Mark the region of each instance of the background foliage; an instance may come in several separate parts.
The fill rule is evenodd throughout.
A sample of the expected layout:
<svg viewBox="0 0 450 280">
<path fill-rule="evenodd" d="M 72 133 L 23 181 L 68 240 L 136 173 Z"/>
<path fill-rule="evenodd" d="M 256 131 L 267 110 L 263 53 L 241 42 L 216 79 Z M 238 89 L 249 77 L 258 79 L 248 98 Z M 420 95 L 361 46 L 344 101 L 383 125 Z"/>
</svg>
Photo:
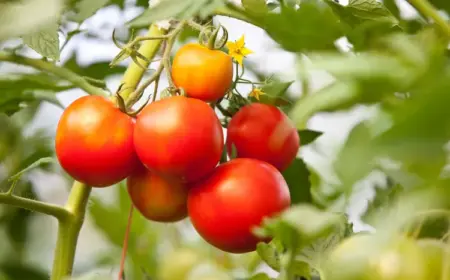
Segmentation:
<svg viewBox="0 0 450 280">
<path fill-rule="evenodd" d="M 284 279 L 293 273 L 311 279 L 317 276 L 322 259 L 332 248 L 353 231 L 352 224 L 345 212 L 360 193 L 368 190 L 373 193 L 361 218 L 368 228 L 391 232 L 402 230 L 419 212 L 432 208 L 448 208 L 448 140 L 450 136 L 450 94 L 450 78 L 448 41 L 450 27 L 430 19 L 429 10 L 419 8 L 414 17 L 405 17 L 402 11 L 406 1 L 351 0 L 345 3 L 329 0 L 291 0 L 279 1 L 243 0 L 240 7 L 223 0 L 168 0 L 157 3 L 150 10 L 148 1 L 100 0 L 51 0 L 18 1 L 0 1 L 0 137 L 0 189 L 5 192 L 9 186 L 8 178 L 40 158 L 54 156 L 52 134 L 31 127 L 41 108 L 64 108 L 63 99 L 73 91 L 73 84 L 49 71 L 32 71 L 6 62 L 25 63 L 14 55 L 38 58 L 64 67 L 85 78 L 86 83 L 114 91 L 111 80 L 125 71 L 128 59 L 111 68 L 110 59 L 81 62 L 79 52 L 66 50 L 69 41 L 81 38 L 111 44 L 110 33 L 90 30 L 89 20 L 110 8 L 136 12 L 119 29 L 119 40 L 126 41 L 132 28 L 142 33 L 152 23 L 170 18 L 185 19 L 195 16 L 206 21 L 211 14 L 230 15 L 258 26 L 281 49 L 296 60 L 296 69 L 288 69 L 289 77 L 263 70 L 246 60 L 247 77 L 267 82 L 262 89 L 265 93 L 260 102 L 280 104 L 297 125 L 302 145 L 300 155 L 283 174 L 290 187 L 293 205 L 292 209 L 257 230 L 258 234 L 276 237 L 276 242 L 257 247 L 259 252 L 237 256 L 219 252 L 198 239 L 188 220 L 169 226 L 149 222 L 135 212 L 130 240 L 126 274 L 128 279 L 160 279 L 167 263 L 176 271 L 176 262 L 183 263 L 183 257 L 176 258 L 170 255 L 180 248 L 187 248 L 199 256 L 197 266 L 203 271 L 213 270 L 235 279 L 269 279 L 267 275 L 260 273 L 261 267 L 279 272 L 279 279 Z M 120 251 L 130 203 L 123 184 L 109 190 L 95 192 L 88 206 L 89 222 L 105 242 L 105 249 L 90 261 L 76 267 L 77 279 L 112 278 L 120 259 Z M 31 261 L 28 253 L 31 239 L 39 235 L 39 228 L 29 226 L 34 214 L 21 209 L 1 206 L 0 279 L 47 279 L 48 268 Z M 351 114 L 362 107 L 375 113 L 353 126 L 343 145 L 338 145 L 335 155 L 326 157 L 330 175 L 306 162 L 303 150 L 320 154 L 320 147 L 334 140 L 326 132 L 314 127 L 313 116 L 336 117 L 340 114 Z M 56 164 L 45 164 L 22 177 L 16 188 L 18 194 L 31 198 L 39 198 L 33 176 L 42 171 L 49 176 L 59 174 L 69 179 Z M 435 218 L 423 223 L 418 235 L 440 237 L 448 231 L 448 220 Z M 432 0 L 433 4 L 445 19 L 450 15 L 450 1 Z M 330 81 L 314 87 L 316 72 L 327 73 Z M 194 40 L 198 33 L 185 29 L 178 43 Z M 375 173 L 382 178 L 381 182 L 366 181 Z M 231 110 L 235 109 L 236 101 L 226 105 Z"/>
</svg>

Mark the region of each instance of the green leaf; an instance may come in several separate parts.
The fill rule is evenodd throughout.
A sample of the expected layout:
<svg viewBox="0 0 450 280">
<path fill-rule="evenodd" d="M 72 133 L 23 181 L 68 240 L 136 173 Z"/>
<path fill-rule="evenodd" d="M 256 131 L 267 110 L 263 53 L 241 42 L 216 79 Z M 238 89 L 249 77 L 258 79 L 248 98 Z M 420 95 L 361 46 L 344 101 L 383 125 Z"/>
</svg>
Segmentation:
<svg viewBox="0 0 450 280">
<path fill-rule="evenodd" d="M 316 50 L 335 50 L 334 42 L 343 34 L 337 18 L 329 7 L 321 1 L 315 0 L 302 1 L 302 3 L 298 9 L 287 6 L 283 7 L 280 13 L 273 12 L 257 17 L 259 21 L 268 34 L 286 50 L 293 52 L 298 52 Z M 318 32 L 312 26 L 320 26 L 322 31 Z"/>
<path fill-rule="evenodd" d="M 372 161 L 376 151 L 371 142 L 372 138 L 371 133 L 368 127 L 365 123 L 360 123 L 352 129 L 345 144 L 342 148 L 334 164 L 334 168 L 346 190 L 352 189 L 354 183 L 371 172 L 374 166 Z M 368 147 L 372 147 L 369 150 Z"/>
<path fill-rule="evenodd" d="M 450 13 L 450 2 L 446 0 L 430 0 L 429 2 L 435 6 L 437 8 L 446 11 L 449 15 Z"/>
<path fill-rule="evenodd" d="M 245 9 L 251 11 L 249 12 L 258 13 L 266 13 L 269 11 L 265 0 L 242 0 L 242 4 Z"/>
<path fill-rule="evenodd" d="M 65 0 L 34 0 L 32 1 L 0 1 L 0 41 L 12 38 L 29 35 L 39 31 L 41 29 L 57 21 L 63 10 Z"/>
<path fill-rule="evenodd" d="M 2 91 L 2 95 L 0 95 L 0 112 L 6 113 L 9 116 L 15 113 L 21 109 L 43 101 L 47 101 L 58 106 L 63 107 L 57 98 L 56 99 L 55 93 L 73 87 L 62 84 L 60 80 L 44 73 L 40 73 L 38 74 L 31 74 L 3 75 L 0 79 L 0 90 Z"/>
<path fill-rule="evenodd" d="M 42 29 L 37 32 L 24 36 L 23 39 L 24 43 L 44 57 L 52 59 L 58 61 L 60 56 L 59 46 L 58 25 L 56 24 L 52 24 Z"/>
<path fill-rule="evenodd" d="M 270 104 L 275 106 L 279 106 L 290 105 L 292 102 L 286 95 L 289 88 L 294 81 L 285 82 L 277 80 L 272 80 L 260 88 L 264 94 L 260 96 L 258 102 L 266 104 Z M 253 97 L 250 98 L 254 101 L 257 100 Z"/>
<path fill-rule="evenodd" d="M 346 216 L 342 214 L 340 222 L 334 227 L 333 231 L 326 236 L 320 238 L 316 240 L 312 243 L 302 249 L 298 257 L 301 260 L 307 263 L 316 270 L 319 270 L 323 261 L 327 256 L 328 253 L 345 238 L 349 236 L 353 233 L 352 224 L 348 222 L 348 220 Z"/>
<path fill-rule="evenodd" d="M 387 9 L 391 12 L 391 14 L 397 18 L 397 19 L 400 18 L 400 10 L 395 0 L 383 0 L 383 3 Z"/>
<path fill-rule="evenodd" d="M 266 274 L 261 272 L 261 273 L 256 274 L 247 279 L 248 280 L 269 280 L 273 279 L 271 278 Z"/>
<path fill-rule="evenodd" d="M 257 244 L 257 248 L 256 250 L 258 254 L 264 262 L 274 270 L 276 271 L 280 271 L 281 267 L 280 260 L 280 256 L 275 247 L 273 244 L 261 242 Z"/>
<path fill-rule="evenodd" d="M 110 61 L 96 62 L 85 66 L 81 65 L 77 62 L 77 56 L 75 52 L 74 55 L 68 60 L 67 60 L 63 66 L 80 75 L 99 80 L 103 80 L 110 75 L 121 74 L 126 70 L 126 67 L 118 65 L 112 68 L 109 65 Z"/>
<path fill-rule="evenodd" d="M 337 224 L 341 223 L 342 215 L 338 214 L 322 211 L 310 205 L 302 204 L 292 206 L 277 217 L 265 220 L 262 226 L 254 230 L 258 236 L 270 236 L 278 239 L 288 248 L 293 250 L 302 244 L 308 244 L 318 238 L 325 236 L 331 232 Z"/>
<path fill-rule="evenodd" d="M 224 0 L 167 0 L 159 2 L 157 5 L 146 10 L 140 15 L 129 22 L 128 27 L 137 28 L 147 26 L 157 21 L 173 18 L 181 20 L 184 19 L 188 19 L 197 16 L 203 19 L 210 15 L 216 9 L 224 5 Z"/>
<path fill-rule="evenodd" d="M 79 0 L 81 1 L 77 1 L 77 3 L 75 7 L 76 13 L 68 16 L 68 19 L 75 22 L 80 23 L 81 23 L 88 18 L 92 16 L 100 9 L 109 4 L 110 0 Z"/>
<path fill-rule="evenodd" d="M 376 212 L 381 210 L 387 206 L 392 204 L 398 196 L 398 195 L 404 191 L 403 187 L 397 184 L 393 184 L 386 187 L 382 187 L 378 186 L 375 187 L 375 194 L 372 200 L 369 201 L 365 213 L 361 217 L 362 221 L 370 225 L 372 217 Z"/>
<path fill-rule="evenodd" d="M 0 272 L 3 272 L 9 279 L 13 280 L 17 279 L 36 280 L 48 280 L 48 274 L 46 271 L 22 264 L 14 262 L 5 262 L 0 264 Z"/>
<path fill-rule="evenodd" d="M 289 187 L 291 198 L 291 204 L 296 204 L 306 202 L 311 202 L 312 200 L 311 194 L 310 190 L 311 186 L 309 179 L 310 173 L 302 159 L 296 158 L 290 165 L 287 169 L 282 172 L 283 176 L 287 183 Z"/>
<path fill-rule="evenodd" d="M 304 130 L 299 130 L 298 133 L 300 140 L 300 142 L 301 146 L 305 146 L 313 142 L 324 133 L 322 132 L 312 130 L 308 130 L 306 129 Z"/>
</svg>

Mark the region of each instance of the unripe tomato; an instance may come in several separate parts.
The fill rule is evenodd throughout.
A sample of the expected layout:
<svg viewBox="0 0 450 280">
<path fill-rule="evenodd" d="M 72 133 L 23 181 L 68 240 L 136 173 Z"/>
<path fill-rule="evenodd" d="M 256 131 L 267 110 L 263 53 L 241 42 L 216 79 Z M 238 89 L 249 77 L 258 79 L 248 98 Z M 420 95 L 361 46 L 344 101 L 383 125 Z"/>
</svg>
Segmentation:
<svg viewBox="0 0 450 280">
<path fill-rule="evenodd" d="M 184 219 L 187 215 L 187 189 L 184 185 L 178 178 L 162 177 L 146 169 L 145 167 L 141 166 L 127 179 L 127 184 L 128 192 L 133 203 L 143 216 L 150 220 L 161 222 L 174 222 Z"/>
<path fill-rule="evenodd" d="M 172 66 L 172 77 L 176 86 L 183 88 L 188 96 L 206 101 L 214 101 L 223 97 L 232 84 L 233 74 L 233 69 L 232 58 L 227 54 L 219 50 L 212 50 L 206 47 L 196 43 L 189 43 L 180 48 L 175 55 Z"/>
<path fill-rule="evenodd" d="M 420 248 L 415 240 L 404 237 L 398 236 L 387 242 L 381 242 L 373 235 L 356 235 L 345 240 L 334 249 L 328 259 L 325 268 L 325 279 L 334 280 L 424 280 L 432 279 L 428 277 L 427 265 Z"/>
<path fill-rule="evenodd" d="M 433 239 L 421 239 L 417 241 L 422 250 L 429 274 L 429 279 L 450 280 L 450 247 L 446 244 L 439 240 Z"/>
<path fill-rule="evenodd" d="M 195 181 L 211 172 L 220 160 L 223 148 L 223 132 L 220 122 L 212 108 L 206 103 L 200 100 L 180 96 L 176 96 L 157 101 L 146 106 L 137 117 L 134 136 L 134 142 L 137 153 L 143 164 L 149 169 L 158 173 L 181 178 L 186 181 Z"/>
<path fill-rule="evenodd" d="M 59 121 L 56 133 L 56 154 L 59 161 L 64 170 L 75 179 L 88 185 L 96 187 L 103 187 L 115 184 L 123 180 L 132 172 L 139 162 L 134 150 L 133 141 L 134 119 L 123 113 L 104 97 L 96 96 L 86 96 L 78 99 L 66 108 Z"/>
<path fill-rule="evenodd" d="M 258 241 L 269 241 L 257 238 L 251 231 L 253 227 L 260 225 L 264 217 L 268 217 L 278 213 L 289 207 L 290 203 L 290 195 L 288 187 L 281 173 L 274 167 L 268 163 L 253 159 L 234 159 L 218 167 L 209 176 L 195 184 L 188 193 L 188 211 L 192 224 L 201 236 L 208 242 L 221 250 L 233 253 L 241 253 L 255 251 Z"/>
<path fill-rule="evenodd" d="M 157 272 L 159 280 L 186 280 L 191 270 L 200 263 L 201 263 L 204 258 L 203 256 L 194 250 L 189 248 L 180 248 L 163 256 L 159 263 Z"/>
<path fill-rule="evenodd" d="M 232 145 L 236 147 L 237 157 L 258 159 L 269 163 L 273 165 L 281 171 L 287 168 L 295 158 L 299 149 L 300 141 L 296 128 L 287 116 L 275 106 L 258 103 L 252 103 L 241 108 L 232 118 L 227 129 L 227 150 L 230 155 L 233 150 Z"/>
</svg>

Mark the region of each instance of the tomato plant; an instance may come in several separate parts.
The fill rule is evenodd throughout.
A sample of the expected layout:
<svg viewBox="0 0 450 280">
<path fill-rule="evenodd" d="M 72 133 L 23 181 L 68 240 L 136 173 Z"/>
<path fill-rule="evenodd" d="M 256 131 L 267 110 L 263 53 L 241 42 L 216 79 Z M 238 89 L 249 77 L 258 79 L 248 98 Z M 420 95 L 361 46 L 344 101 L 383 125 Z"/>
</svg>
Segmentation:
<svg viewBox="0 0 450 280">
<path fill-rule="evenodd" d="M 215 246 L 225 251 L 236 253 L 241 253 L 255 250 L 256 244 L 260 241 L 252 232 L 252 228 L 258 226 L 262 222 L 263 218 L 275 215 L 286 209 L 290 204 L 289 189 L 281 174 L 270 164 L 255 159 L 235 159 L 216 168 L 210 176 L 192 186 L 188 198 L 188 212 L 194 226 L 202 237 Z"/>
<path fill-rule="evenodd" d="M 216 101 L 224 96 L 232 84 L 233 72 L 233 66 L 231 57 L 225 53 L 219 50 L 211 49 L 196 43 L 191 43 L 183 46 L 179 49 L 175 55 L 172 66 L 172 77 L 175 85 L 184 89 L 188 96 L 205 101 Z"/>
<path fill-rule="evenodd" d="M 213 110 L 205 102 L 195 99 L 178 96 L 165 99 L 147 105 L 137 117 L 134 133 L 134 143 L 137 154 L 144 165 L 148 168 L 158 173 L 175 176 L 187 181 L 197 180 L 212 171 L 219 161 L 223 150 L 223 134 L 221 125 Z"/>
<path fill-rule="evenodd" d="M 235 147 L 237 157 L 253 158 L 269 162 L 280 170 L 285 170 L 292 162 L 297 155 L 300 144 L 299 136 L 295 127 L 290 119 L 281 111 L 277 107 L 270 105 L 258 103 L 253 103 L 243 107 L 233 116 L 228 126 L 227 133 L 227 152 L 231 155 Z"/>
<path fill-rule="evenodd" d="M 450 1 L 438 0 L 241 0 L 187 0 L 141 1 L 39 0 L 29 1 L 9 0 L 0 2 L 0 227 L 1 237 L 0 276 L 7 279 L 84 280 L 117 273 L 117 279 L 144 279 L 340 280 L 393 279 L 424 280 L 449 278 L 450 206 L 449 171 L 450 105 Z M 35 212 L 57 218 L 58 234 L 46 220 L 36 220 Z M 50 270 L 47 248 L 54 244 L 53 265 Z M 66 199 L 65 181 L 73 182 Z M 140 14 L 125 23 L 130 14 Z"/>
<path fill-rule="evenodd" d="M 134 120 L 115 107 L 113 103 L 102 97 L 96 96 L 87 96 L 78 99 L 65 110 L 58 124 L 55 143 L 57 157 L 62 167 L 73 177 L 82 182 L 93 186 L 104 187 L 115 184 L 129 176 L 138 163 L 133 144 Z"/>
<path fill-rule="evenodd" d="M 162 177 L 150 171 L 143 167 L 140 167 L 133 172 L 127 179 L 127 186 L 130 197 L 134 205 L 142 214 L 144 216 L 150 220 L 162 222 L 174 222 L 184 219 L 187 215 L 187 188 L 178 178 Z"/>
</svg>

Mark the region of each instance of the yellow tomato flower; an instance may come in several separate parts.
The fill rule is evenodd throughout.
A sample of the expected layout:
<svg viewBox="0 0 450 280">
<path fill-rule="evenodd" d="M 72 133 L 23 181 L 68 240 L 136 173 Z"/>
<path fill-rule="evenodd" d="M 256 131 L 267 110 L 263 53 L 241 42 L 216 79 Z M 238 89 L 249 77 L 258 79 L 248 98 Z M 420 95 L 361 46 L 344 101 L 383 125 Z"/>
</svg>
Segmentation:
<svg viewBox="0 0 450 280">
<path fill-rule="evenodd" d="M 245 42 L 244 35 L 242 35 L 240 39 L 238 41 L 234 42 L 227 42 L 226 45 L 228 49 L 228 54 L 237 62 L 241 65 L 242 65 L 243 58 L 250 54 L 254 52 L 247 48 L 245 48 Z"/>
<path fill-rule="evenodd" d="M 254 88 L 250 93 L 249 96 L 253 97 L 258 100 L 259 100 L 260 96 L 265 94 L 262 90 L 258 88 Z"/>
</svg>

